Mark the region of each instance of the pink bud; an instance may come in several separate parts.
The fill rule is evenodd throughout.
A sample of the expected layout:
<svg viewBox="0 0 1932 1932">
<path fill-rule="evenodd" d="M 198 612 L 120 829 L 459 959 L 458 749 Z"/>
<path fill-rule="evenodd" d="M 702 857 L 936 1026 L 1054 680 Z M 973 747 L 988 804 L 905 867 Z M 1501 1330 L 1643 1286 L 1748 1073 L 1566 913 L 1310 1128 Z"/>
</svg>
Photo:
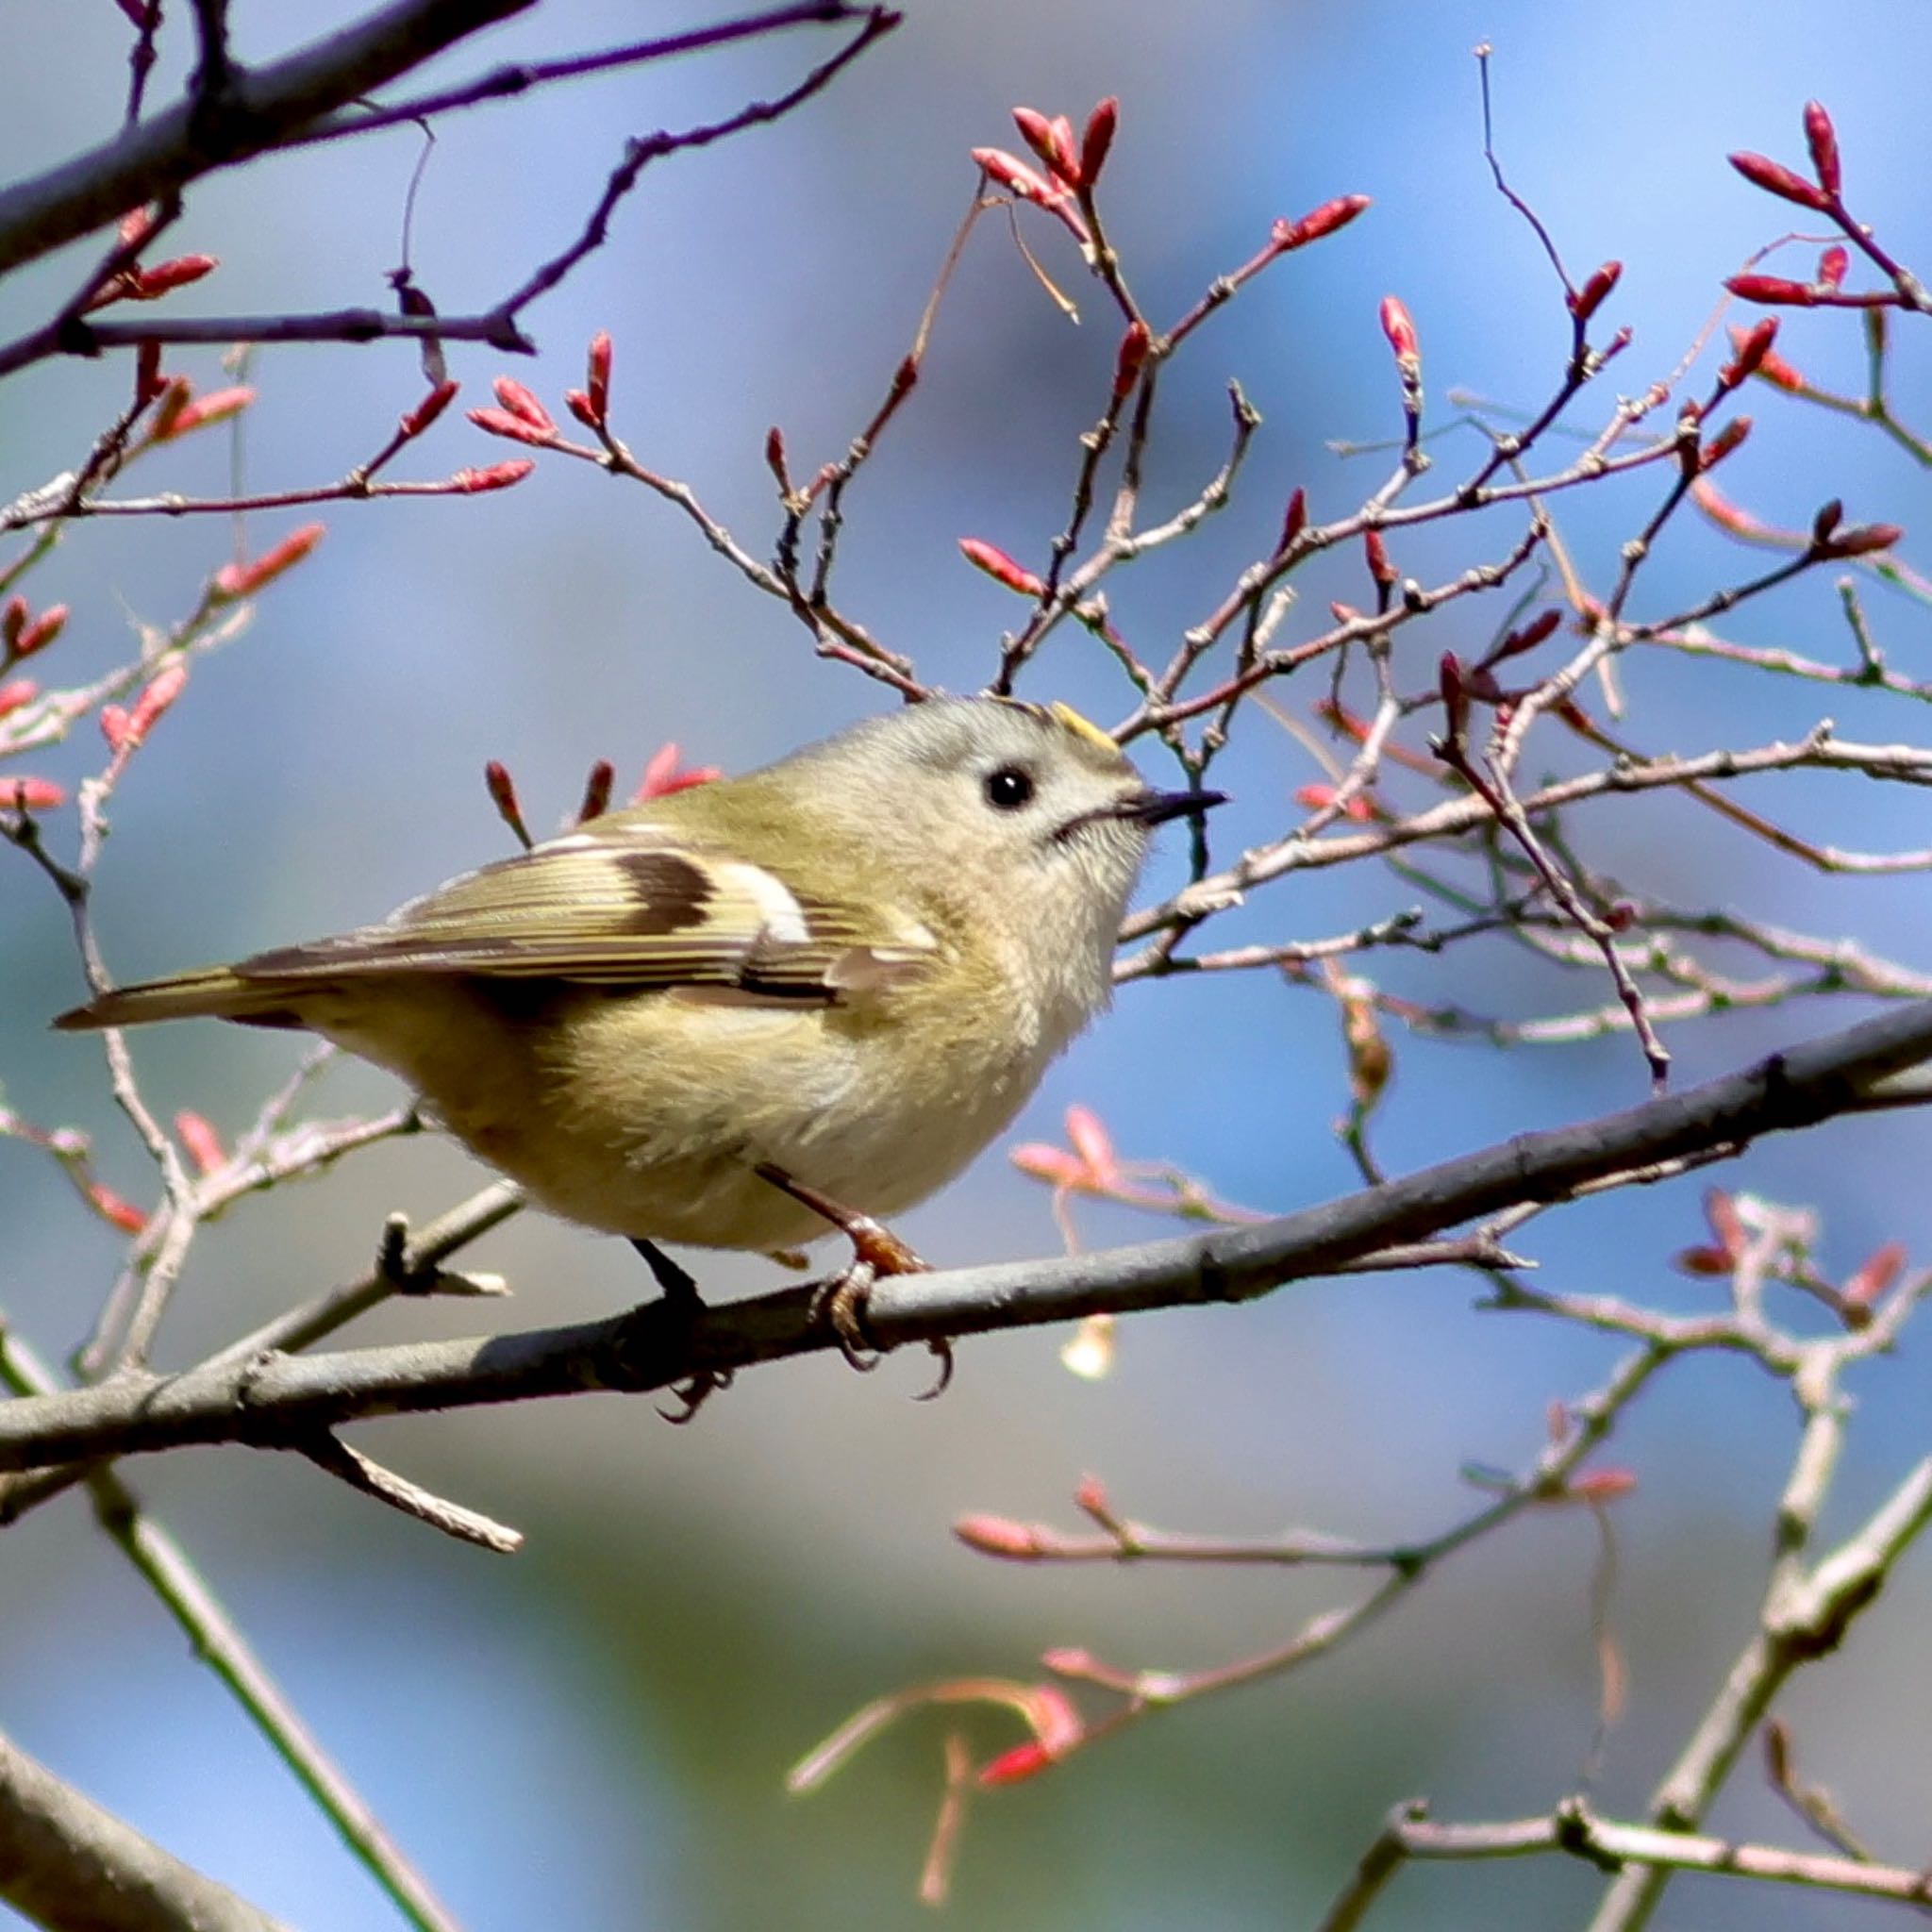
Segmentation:
<svg viewBox="0 0 1932 1932">
<path fill-rule="evenodd" d="M 952 1526 L 953 1536 L 968 1547 L 982 1554 L 1014 1559 L 1030 1559 L 1040 1556 L 1039 1532 L 1031 1526 L 1010 1519 L 986 1514 L 970 1514 L 957 1518 Z"/>
<path fill-rule="evenodd" d="M 539 447 L 550 446 L 556 440 L 558 432 L 554 424 L 547 421 L 544 426 L 536 425 L 523 417 L 508 411 L 484 408 L 467 411 L 468 420 L 488 433 Z"/>
<path fill-rule="evenodd" d="M 1768 192 L 1814 211 L 1826 211 L 1831 199 L 1825 192 L 1784 165 L 1754 152 L 1740 151 L 1730 154 L 1727 158 L 1734 169 L 1754 185 Z"/>
<path fill-rule="evenodd" d="M 1420 357 L 1418 337 L 1411 318 L 1404 303 L 1396 296 L 1389 295 L 1381 302 L 1379 312 L 1380 325 L 1400 362 L 1417 362 Z"/>
<path fill-rule="evenodd" d="M 554 435 L 556 431 L 556 425 L 545 408 L 530 390 L 511 377 L 500 375 L 493 384 L 493 391 L 502 407 L 513 416 L 535 429 Z"/>
<path fill-rule="evenodd" d="M 1890 1241 L 1874 1251 L 1844 1284 L 1841 1292 L 1846 1301 L 1856 1306 L 1868 1307 L 1885 1293 L 1898 1278 L 1907 1259 L 1907 1250 L 1901 1242 Z"/>
<path fill-rule="evenodd" d="M 1278 218 L 1271 227 L 1271 242 L 1278 252 L 1290 252 L 1330 235 L 1350 224 L 1373 204 L 1369 196 L 1357 193 L 1332 198 L 1298 219 Z"/>
<path fill-rule="evenodd" d="M 1755 274 L 1740 274 L 1726 278 L 1723 286 L 1731 293 L 1741 299 L 1768 305 L 1809 307 L 1816 305 L 1816 292 L 1812 287 L 1786 278 Z"/>
<path fill-rule="evenodd" d="M 1589 277 L 1583 286 L 1570 300 L 1571 312 L 1580 322 L 1588 322 L 1617 285 L 1623 271 L 1622 262 L 1613 259 L 1605 262 Z"/>
<path fill-rule="evenodd" d="M 1814 171 L 1822 189 L 1830 196 L 1837 197 L 1841 190 L 1841 163 L 1835 129 L 1829 114 L 1821 103 L 1814 99 L 1807 103 L 1804 111 L 1804 125 Z"/>
<path fill-rule="evenodd" d="M 66 790 L 57 782 L 31 776 L 15 776 L 0 781 L 0 803 L 17 810 L 44 810 L 59 808 L 66 801 Z"/>
<path fill-rule="evenodd" d="M 453 380 L 446 380 L 436 385 L 414 408 L 405 413 L 399 420 L 399 428 L 406 439 L 412 440 L 422 435 L 438 420 L 459 391 L 459 384 Z"/>
<path fill-rule="evenodd" d="M 205 1176 L 218 1173 L 226 1165 L 226 1155 L 217 1131 L 206 1118 L 192 1111 L 183 1110 L 176 1113 L 175 1123 L 176 1135 L 199 1172 Z"/>
<path fill-rule="evenodd" d="M 1763 318 L 1748 332 L 1733 331 L 1734 359 L 1720 372 L 1719 386 L 1725 391 L 1735 389 L 1762 367 L 1777 333 L 1778 325 L 1776 318 Z"/>
<path fill-rule="evenodd" d="M 716 780 L 723 775 L 719 768 L 707 765 L 679 770 L 680 749 L 676 741 L 669 741 L 659 747 L 647 763 L 639 789 L 633 795 L 633 803 L 665 796 Z"/>
<path fill-rule="evenodd" d="M 1130 394 L 1138 381 L 1151 344 L 1151 334 L 1144 322 L 1135 321 L 1125 330 L 1118 350 L 1112 394 L 1113 401 L 1117 406 Z"/>
<path fill-rule="evenodd" d="M 1063 120 L 1052 121 L 1031 108 L 1015 107 L 1012 117 L 1022 137 L 1053 175 L 1070 185 L 1078 186 L 1080 179 L 1079 162 L 1073 150 L 1070 125 Z"/>
<path fill-rule="evenodd" d="M 1104 166 L 1117 129 L 1119 108 L 1118 97 L 1108 96 L 1097 104 L 1090 116 L 1083 134 L 1079 162 L 1079 180 L 1091 191 Z"/>
<path fill-rule="evenodd" d="M 177 658 L 156 675 L 141 693 L 128 718 L 127 736 L 134 744 L 143 741 L 152 727 L 178 698 L 189 677 L 189 666 L 186 658 Z"/>
<path fill-rule="evenodd" d="M 455 472 L 447 481 L 454 493 L 479 493 L 508 488 L 522 481 L 535 467 L 534 460 L 522 458 L 508 460 L 483 468 L 468 468 Z"/>
<path fill-rule="evenodd" d="M 32 701 L 40 689 L 33 680 L 18 679 L 0 685 L 0 718 L 3 718 Z"/>
<path fill-rule="evenodd" d="M 128 1234 L 139 1234 L 146 1225 L 147 1217 L 142 1211 L 101 1183 L 95 1182 L 88 1190 L 88 1197 L 95 1211 L 113 1225 Z"/>
<path fill-rule="evenodd" d="M 1841 244 L 1834 244 L 1822 251 L 1816 279 L 1819 287 L 1835 292 L 1840 288 L 1850 266 L 1849 251 Z"/>
<path fill-rule="evenodd" d="M 1003 585 L 1023 595 L 1037 596 L 1044 591 L 1044 580 L 1036 574 L 1024 568 L 1006 553 L 983 540 L 969 538 L 959 540 L 959 547 L 967 560 Z"/>
<path fill-rule="evenodd" d="M 16 660 L 31 656 L 52 643 L 63 628 L 69 615 L 69 606 L 59 604 L 48 608 L 38 617 L 18 631 L 9 655 Z"/>
<path fill-rule="evenodd" d="M 219 267 L 219 258 L 205 255 L 190 255 L 173 258 L 142 271 L 133 276 L 125 291 L 130 299 L 144 301 L 155 300 L 175 289 L 198 281 Z"/>
<path fill-rule="evenodd" d="M 254 402 L 257 392 L 252 387 L 235 386 L 210 392 L 197 399 L 184 402 L 183 406 L 163 420 L 159 417 L 150 434 L 155 442 L 169 441 L 235 416 Z"/>
<path fill-rule="evenodd" d="M 1731 422 L 1715 437 L 1702 446 L 1699 455 L 1699 472 L 1707 472 L 1733 453 L 1746 439 L 1751 432 L 1753 418 L 1740 416 Z"/>
<path fill-rule="evenodd" d="M 1307 518 L 1306 490 L 1298 485 L 1289 500 L 1276 550 L 1277 555 L 1287 552 L 1293 544 L 1307 527 Z"/>
<path fill-rule="evenodd" d="M 608 332 L 599 330 L 591 339 L 587 354 L 587 375 L 586 390 L 591 406 L 600 425 L 607 417 L 613 354 L 611 338 Z"/>
<path fill-rule="evenodd" d="M 988 1762 L 978 1773 L 977 1781 L 982 1788 L 991 1789 L 1021 1782 L 1048 1769 L 1055 1760 L 1044 1745 L 1037 1741 L 1030 1740 L 1012 1748 Z"/>
<path fill-rule="evenodd" d="M 211 589 L 219 598 L 232 600 L 249 596 L 287 572 L 313 551 L 325 534 L 326 525 L 317 521 L 299 527 L 256 560 L 222 566 L 211 578 Z"/>
</svg>

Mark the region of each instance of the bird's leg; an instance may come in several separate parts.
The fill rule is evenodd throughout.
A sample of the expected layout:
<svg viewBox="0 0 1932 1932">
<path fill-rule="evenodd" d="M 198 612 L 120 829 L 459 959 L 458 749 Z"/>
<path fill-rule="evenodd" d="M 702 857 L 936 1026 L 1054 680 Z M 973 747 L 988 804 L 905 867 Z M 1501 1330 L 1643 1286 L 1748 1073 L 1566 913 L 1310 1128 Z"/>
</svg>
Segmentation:
<svg viewBox="0 0 1932 1932">
<path fill-rule="evenodd" d="M 693 1311 L 704 1307 L 694 1277 L 669 1257 L 654 1241 L 643 1237 L 632 1237 L 629 1242 L 644 1261 L 667 1302 Z"/>
<path fill-rule="evenodd" d="M 706 1307 L 692 1275 L 669 1257 L 656 1243 L 643 1237 L 632 1237 L 631 1244 L 650 1270 L 659 1289 L 668 1311 L 688 1324 Z M 698 1369 L 682 1382 L 672 1386 L 671 1393 L 685 1405 L 680 1413 L 660 1412 L 675 1424 L 691 1423 L 708 1395 L 727 1386 L 731 1378 L 729 1370 Z"/>
<path fill-rule="evenodd" d="M 758 1163 L 756 1171 L 761 1178 L 814 1211 L 851 1240 L 855 1257 L 846 1268 L 818 1286 L 812 1302 L 811 1319 L 828 1324 L 849 1365 L 864 1372 L 875 1367 L 879 1354 L 864 1327 L 865 1307 L 874 1285 L 880 1276 L 930 1272 L 929 1265 L 907 1242 L 872 1216 L 848 1208 L 770 1163 Z M 950 1382 L 954 1366 L 951 1343 L 941 1338 L 927 1344 L 941 1361 L 940 1378 L 920 1399 L 939 1395 Z"/>
</svg>

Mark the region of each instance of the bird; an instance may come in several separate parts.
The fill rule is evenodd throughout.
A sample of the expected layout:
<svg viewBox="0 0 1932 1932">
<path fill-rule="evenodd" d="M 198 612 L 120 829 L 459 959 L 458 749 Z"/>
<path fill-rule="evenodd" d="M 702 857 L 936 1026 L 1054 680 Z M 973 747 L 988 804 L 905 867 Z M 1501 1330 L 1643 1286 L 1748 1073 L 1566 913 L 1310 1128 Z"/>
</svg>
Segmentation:
<svg viewBox="0 0 1932 1932">
<path fill-rule="evenodd" d="M 1067 705 L 936 695 L 858 724 L 762 768 L 606 813 L 414 898 L 379 924 L 100 993 L 53 1023 L 67 1031 L 195 1017 L 312 1031 L 402 1077 L 432 1121 L 560 1218 L 631 1240 L 669 1296 L 695 1299 L 695 1284 L 658 1244 L 780 1254 L 841 1227 L 855 1249 L 828 1307 L 848 1357 L 861 1353 L 863 1297 L 877 1275 L 925 1266 L 885 1224 L 952 1180 L 1012 1120 L 1055 1058 L 1108 1002 L 1116 934 L 1158 824 L 1224 802 L 1220 792 L 1152 789 L 1109 736 Z"/>
</svg>

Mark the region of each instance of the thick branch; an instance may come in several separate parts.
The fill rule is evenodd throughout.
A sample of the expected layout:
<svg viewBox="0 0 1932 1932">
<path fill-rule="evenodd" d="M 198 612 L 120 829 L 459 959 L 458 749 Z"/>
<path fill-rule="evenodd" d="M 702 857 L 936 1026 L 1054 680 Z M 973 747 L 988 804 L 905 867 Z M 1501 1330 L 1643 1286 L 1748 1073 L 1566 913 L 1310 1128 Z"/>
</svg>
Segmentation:
<svg viewBox="0 0 1932 1932">
<path fill-rule="evenodd" d="M 1568 1127 L 1529 1134 L 1366 1191 L 1263 1224 L 1103 1252 L 883 1279 L 874 1290 L 865 1317 L 872 1339 L 883 1348 L 1110 1312 L 1243 1299 L 1524 1202 L 1562 1201 L 1591 1184 L 1694 1154 L 1739 1150 L 1762 1134 L 1804 1128 L 1863 1106 L 1873 1085 L 1932 1056 L 1932 1002 L 1916 1002 L 1685 1091 Z M 320 1432 L 359 1418 L 603 1391 L 635 1392 L 833 1346 L 808 1285 L 688 1316 L 658 1302 L 606 1321 L 512 1335 L 205 1365 L 170 1377 L 130 1373 L 92 1388 L 0 1405 L 0 1470 L 21 1470 L 200 1442 L 304 1449 Z"/>
<path fill-rule="evenodd" d="M 0 275 L 121 218 L 129 209 L 178 191 L 193 179 L 276 146 L 318 119 L 375 90 L 479 29 L 527 8 L 534 0 L 394 0 L 392 5 L 271 65 L 231 73 L 217 113 L 208 113 L 192 95 L 111 141 L 0 194 Z"/>
<path fill-rule="evenodd" d="M 62 1781 L 4 1739 L 0 1739 L 0 1897 L 52 1932 L 287 1932 L 283 1925 L 218 1883 L 191 1868 Z"/>
</svg>

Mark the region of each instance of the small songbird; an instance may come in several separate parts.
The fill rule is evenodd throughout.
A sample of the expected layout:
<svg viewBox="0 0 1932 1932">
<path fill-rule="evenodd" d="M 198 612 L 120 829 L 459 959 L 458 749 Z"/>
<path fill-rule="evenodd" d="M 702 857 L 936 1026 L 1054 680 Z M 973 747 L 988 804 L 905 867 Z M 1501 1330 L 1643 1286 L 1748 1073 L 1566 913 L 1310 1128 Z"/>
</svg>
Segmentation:
<svg viewBox="0 0 1932 1932">
<path fill-rule="evenodd" d="M 615 811 L 445 884 L 373 926 L 106 993 L 54 1023 L 71 1030 L 198 1016 L 314 1031 L 402 1076 L 452 1135 L 559 1216 L 633 1239 L 669 1292 L 691 1287 L 652 1242 L 776 1252 L 841 1227 L 854 1237 L 859 1275 L 921 1264 L 876 1223 L 919 1202 L 958 1174 L 1015 1115 L 1055 1057 L 1108 1000 L 1115 935 L 1158 823 L 1222 802 L 1215 792 L 1152 791 L 1109 737 L 1068 708 L 983 697 L 930 699 L 866 722 L 762 769 Z M 849 1344 L 856 1329 L 851 1300 L 834 1313 Z"/>
</svg>

